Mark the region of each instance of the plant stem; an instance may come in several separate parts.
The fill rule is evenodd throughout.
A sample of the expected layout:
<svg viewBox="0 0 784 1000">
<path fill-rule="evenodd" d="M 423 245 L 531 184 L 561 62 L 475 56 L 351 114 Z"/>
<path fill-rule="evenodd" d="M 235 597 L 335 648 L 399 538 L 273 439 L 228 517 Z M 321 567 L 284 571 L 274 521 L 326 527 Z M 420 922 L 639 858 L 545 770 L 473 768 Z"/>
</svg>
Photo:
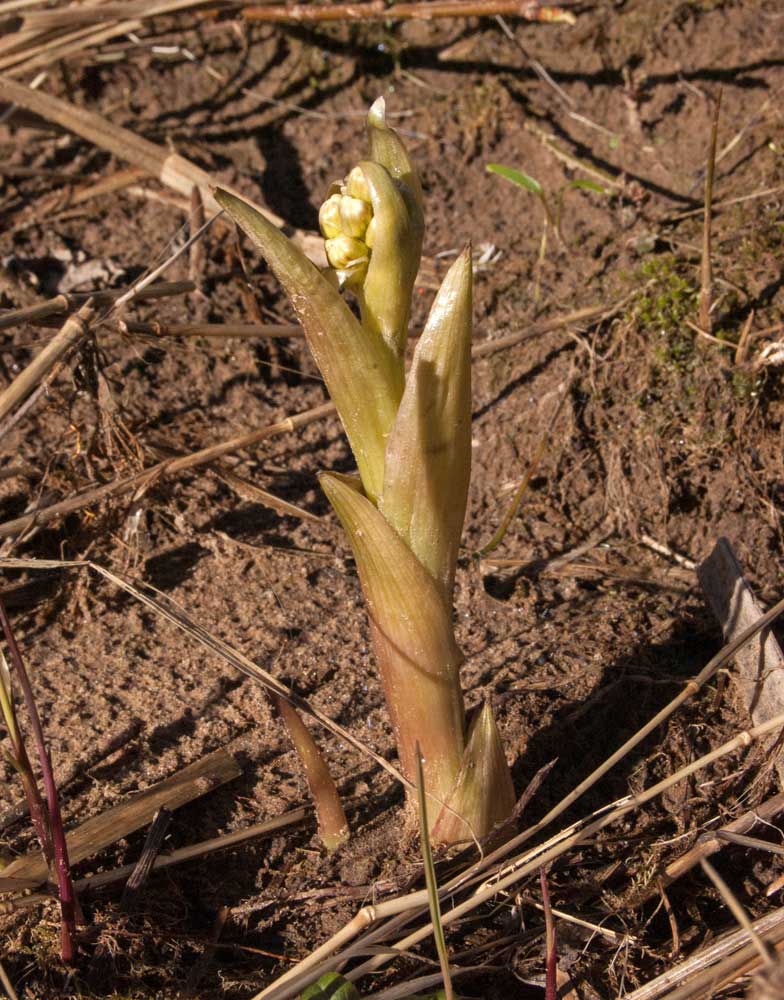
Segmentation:
<svg viewBox="0 0 784 1000">
<path fill-rule="evenodd" d="M 711 254 L 712 250 L 711 226 L 712 214 L 713 187 L 715 171 L 717 136 L 722 93 L 720 89 L 715 104 L 707 164 L 705 184 L 703 239 L 701 269 L 701 284 L 699 304 L 699 312 L 700 328 L 709 335 L 712 330 L 711 310 L 713 282 Z"/>
<path fill-rule="evenodd" d="M 68 851 L 51 760 L 46 744 L 30 681 L 3 603 L 0 598 L 0 619 L 15 670 L 18 676 L 28 714 L 42 772 L 49 816 L 49 827 L 51 834 L 61 910 L 61 957 L 63 962 L 69 964 L 73 961 L 74 953 L 73 941 L 75 933 L 75 904 L 68 857 Z"/>
</svg>

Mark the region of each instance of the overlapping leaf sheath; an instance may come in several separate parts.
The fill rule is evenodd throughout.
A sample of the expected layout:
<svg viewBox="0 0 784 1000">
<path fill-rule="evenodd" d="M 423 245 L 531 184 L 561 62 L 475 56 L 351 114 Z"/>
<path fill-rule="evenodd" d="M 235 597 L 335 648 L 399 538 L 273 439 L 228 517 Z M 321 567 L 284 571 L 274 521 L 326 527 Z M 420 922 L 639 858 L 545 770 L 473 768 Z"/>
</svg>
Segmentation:
<svg viewBox="0 0 784 1000">
<path fill-rule="evenodd" d="M 320 478 L 321 485 L 349 535 L 369 612 L 376 655 L 380 665 L 388 705 L 404 773 L 411 778 L 416 774 L 415 746 L 418 738 L 424 760 L 425 783 L 427 791 L 442 803 L 450 793 L 459 773 L 463 754 L 464 711 L 458 672 L 462 657 L 454 638 L 450 615 L 437 585 L 408 547 L 373 504 L 343 478 L 325 472 Z"/>
<path fill-rule="evenodd" d="M 470 249 L 466 248 L 450 269 L 441 286 L 416 349 L 398 414 L 387 446 L 383 492 L 378 507 L 442 589 L 445 601 L 451 603 L 455 568 L 467 502 L 471 460 L 471 382 L 470 371 L 472 284 Z"/>
</svg>

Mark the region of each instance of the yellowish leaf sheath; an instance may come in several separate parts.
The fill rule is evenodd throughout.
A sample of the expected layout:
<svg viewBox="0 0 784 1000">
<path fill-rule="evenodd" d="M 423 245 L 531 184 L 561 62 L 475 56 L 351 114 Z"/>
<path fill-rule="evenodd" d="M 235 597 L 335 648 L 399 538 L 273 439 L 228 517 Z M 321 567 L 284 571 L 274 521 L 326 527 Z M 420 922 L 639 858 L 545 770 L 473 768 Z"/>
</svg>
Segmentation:
<svg viewBox="0 0 784 1000">
<path fill-rule="evenodd" d="M 381 671 L 404 774 L 413 782 L 416 774 L 415 742 L 420 741 L 427 791 L 439 802 L 443 802 L 455 783 L 462 761 L 464 712 L 458 671 L 463 658 L 453 636 L 451 615 L 434 580 L 372 503 L 342 479 L 326 472 L 319 477 L 321 485 L 346 530 L 352 546 L 370 618 L 375 652 Z"/>
<path fill-rule="evenodd" d="M 378 507 L 438 584 L 447 602 L 451 602 L 455 568 L 466 508 L 471 466 L 471 386 L 472 270 L 470 248 L 466 248 L 449 270 L 436 297 L 425 328 L 416 349 L 398 414 L 387 446 L 384 487 Z"/>
</svg>

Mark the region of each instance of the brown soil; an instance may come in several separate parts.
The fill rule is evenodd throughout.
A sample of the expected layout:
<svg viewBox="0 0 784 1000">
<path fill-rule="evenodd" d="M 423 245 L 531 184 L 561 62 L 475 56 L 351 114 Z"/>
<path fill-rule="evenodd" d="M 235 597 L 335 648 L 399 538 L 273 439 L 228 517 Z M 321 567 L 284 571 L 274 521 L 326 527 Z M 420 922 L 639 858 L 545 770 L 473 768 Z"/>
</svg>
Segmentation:
<svg viewBox="0 0 784 1000">
<path fill-rule="evenodd" d="M 44 87 L 187 156 L 300 227 L 313 229 L 322 194 L 363 155 L 362 110 L 381 93 L 421 167 L 429 219 L 414 323 L 421 323 L 439 278 L 466 239 L 489 260 L 476 272 L 476 341 L 480 342 L 588 305 L 625 301 L 609 321 L 538 336 L 475 364 L 474 474 L 456 602 L 468 705 L 493 698 L 518 792 L 554 757 L 558 761 L 525 813 L 537 819 L 665 704 L 720 648 L 720 634 L 691 573 L 642 544 L 646 535 L 697 562 L 727 535 L 762 603 L 780 598 L 784 496 L 781 368 L 753 366 L 765 344 L 781 338 L 784 159 L 779 98 L 784 86 L 780 4 L 691 0 L 586 3 L 574 28 L 512 24 L 525 52 L 492 20 L 305 28 L 197 26 L 191 15 L 153 25 L 197 57 L 151 55 L 145 46 L 116 64 L 83 59 L 52 71 Z M 352 468 L 338 422 L 327 419 L 236 456 L 235 473 L 324 518 L 317 524 L 277 514 L 202 469 L 63 518 L 5 549 L 6 556 L 91 560 L 141 577 L 391 760 L 394 748 L 369 650 L 367 623 L 347 544 L 314 480 L 319 468 Z M 237 756 L 243 776 L 173 815 L 166 850 L 243 827 L 308 800 L 298 764 L 258 685 L 87 571 L 4 572 L 3 593 L 33 676 L 69 823 L 75 824 L 221 746 Z M 101 891 L 84 904 L 88 923 L 74 976 L 57 963 L 57 912 L 52 906 L 5 919 L 3 963 L 23 996 L 248 997 L 344 924 L 362 901 L 421 884 L 417 843 L 401 839 L 402 792 L 373 762 L 326 736 L 322 742 L 341 789 L 354 805 L 352 841 L 325 858 L 311 824 L 153 876 L 134 917 L 119 917 L 116 891 Z M 109 329 L 3 439 L 3 468 L 25 467 L 0 481 L 0 521 L 151 464 L 167 449 L 187 452 L 320 404 L 326 395 L 302 343 L 132 341 Z M 100 264 L 84 287 L 124 286 L 180 239 L 184 218 L 179 208 L 121 191 L 68 209 L 61 180 L 98 181 L 123 165 L 84 141 L 29 120 L 11 119 L 0 126 L 3 161 L 0 307 L 23 306 L 69 287 L 80 262 Z M 554 867 L 550 874 L 553 905 L 636 937 L 628 951 L 562 923 L 558 958 L 584 997 L 617 996 L 672 964 L 672 928 L 659 899 L 635 908 L 631 892 L 689 847 L 709 819 L 733 817 L 772 793 L 771 771 L 753 750 L 704 772 Z M 666 775 L 749 724 L 728 689 L 712 686 L 624 760 L 564 818 L 564 823 Z M 253 294 L 247 292 L 234 235 L 216 228 L 206 238 L 205 292 L 136 308 L 126 317 L 164 322 L 290 320 L 290 307 L 258 259 L 243 245 Z M 494 998 L 541 994 L 544 952 L 535 880 L 449 937 L 453 953 L 526 929 L 538 932 L 484 955 L 488 970 L 461 980 L 465 994 Z M 715 201 L 778 189 L 716 212 L 714 335 L 734 345 L 753 311 L 748 360 L 695 334 L 702 220 L 699 213 L 713 105 L 722 90 L 718 150 Z M 534 302 L 543 210 L 532 195 L 485 171 L 491 161 L 514 166 L 539 179 L 552 198 L 574 177 L 598 178 L 559 159 L 542 138 L 613 180 L 608 193 L 564 191 L 561 243 L 551 231 Z M 683 955 L 734 924 L 704 874 L 695 869 L 668 892 Z M 751 914 L 766 912 L 764 890 L 781 868 L 773 855 L 732 847 L 716 862 Z M 515 563 L 499 567 L 469 558 L 495 530 L 564 390 L 567 397 L 524 502 L 497 554 Z M 0 361 L 6 382 L 27 362 L 47 331 L 28 325 L 5 333 Z M 143 831 L 77 868 L 79 876 L 137 859 Z M 32 831 L 21 821 L 1 833 L 9 856 L 33 848 Z M 593 539 L 598 543 L 555 575 L 546 562 Z M 395 963 L 384 984 L 423 972 L 411 958 Z M 11 806 L 20 790 L 7 767 L 0 801 Z M 209 945 L 223 907 L 231 911 L 216 948 Z M 535 75 L 534 60 L 545 65 L 555 85 Z M 95 973 L 98 941 L 110 955 Z M 187 260 L 167 277 L 188 277 Z"/>
</svg>

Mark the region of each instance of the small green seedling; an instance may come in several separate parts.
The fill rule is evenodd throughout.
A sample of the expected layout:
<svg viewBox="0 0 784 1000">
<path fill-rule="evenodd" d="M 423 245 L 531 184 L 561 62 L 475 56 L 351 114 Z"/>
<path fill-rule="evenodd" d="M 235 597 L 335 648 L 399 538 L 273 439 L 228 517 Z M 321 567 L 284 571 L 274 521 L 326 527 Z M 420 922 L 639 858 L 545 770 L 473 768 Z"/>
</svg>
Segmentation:
<svg viewBox="0 0 784 1000">
<path fill-rule="evenodd" d="M 549 228 L 553 229 L 558 239 L 562 243 L 561 223 L 564 196 L 568 190 L 580 190 L 591 191 L 602 194 L 607 194 L 607 189 L 597 182 L 586 179 L 574 179 L 563 184 L 554 195 L 548 195 L 541 184 L 534 178 L 520 170 L 504 165 L 492 163 L 485 168 L 490 172 L 499 175 L 531 193 L 540 200 L 544 213 L 544 219 L 534 287 L 534 302 L 538 303 L 540 295 L 542 265 L 546 253 Z"/>
</svg>

